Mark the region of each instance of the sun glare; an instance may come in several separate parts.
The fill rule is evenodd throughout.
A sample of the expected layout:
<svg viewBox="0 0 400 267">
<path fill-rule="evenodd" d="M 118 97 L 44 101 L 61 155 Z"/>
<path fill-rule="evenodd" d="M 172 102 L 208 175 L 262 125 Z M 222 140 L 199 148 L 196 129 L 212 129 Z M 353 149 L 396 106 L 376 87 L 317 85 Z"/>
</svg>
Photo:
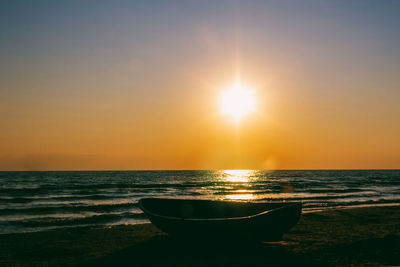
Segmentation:
<svg viewBox="0 0 400 267">
<path fill-rule="evenodd" d="M 221 110 L 223 114 L 227 115 L 232 117 L 236 123 L 239 123 L 242 118 L 247 114 L 255 110 L 255 104 L 254 95 L 253 91 L 243 86 L 238 82 L 233 85 L 234 86 L 227 90 L 221 92 Z"/>
</svg>

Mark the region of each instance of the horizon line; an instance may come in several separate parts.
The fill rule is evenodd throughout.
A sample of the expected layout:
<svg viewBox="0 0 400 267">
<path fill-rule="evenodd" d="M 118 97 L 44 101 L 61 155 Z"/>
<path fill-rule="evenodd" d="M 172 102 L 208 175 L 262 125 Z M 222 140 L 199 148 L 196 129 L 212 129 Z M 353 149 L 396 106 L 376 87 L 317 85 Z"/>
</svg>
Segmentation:
<svg viewBox="0 0 400 267">
<path fill-rule="evenodd" d="M 369 169 L 349 168 L 339 169 L 341 168 L 333 169 L 328 168 L 306 169 L 237 169 L 232 169 L 87 169 L 65 170 L 0 170 L 0 172 L 102 172 L 135 171 L 213 171 L 236 170 L 241 170 L 264 171 L 347 171 L 345 170 L 352 171 L 350 170 L 357 171 L 363 171 L 370 170 L 368 171 L 379 170 L 400 170 L 400 168 L 373 168 Z"/>
</svg>

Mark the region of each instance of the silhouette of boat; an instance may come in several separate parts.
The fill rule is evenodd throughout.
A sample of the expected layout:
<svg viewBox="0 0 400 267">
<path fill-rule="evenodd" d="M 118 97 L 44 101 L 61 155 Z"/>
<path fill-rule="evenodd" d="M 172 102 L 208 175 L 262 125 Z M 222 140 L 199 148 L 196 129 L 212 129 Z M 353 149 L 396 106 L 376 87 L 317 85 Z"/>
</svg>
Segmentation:
<svg viewBox="0 0 400 267">
<path fill-rule="evenodd" d="M 283 234 L 296 225 L 300 217 L 302 206 L 301 202 L 281 203 L 265 203 L 222 201 L 183 199 L 149 198 L 144 198 L 139 201 L 139 206 L 149 218 L 152 223 L 160 229 L 165 232 L 175 236 L 186 237 L 216 238 L 224 236 L 227 237 L 253 239 L 263 241 L 274 241 L 281 240 Z"/>
</svg>

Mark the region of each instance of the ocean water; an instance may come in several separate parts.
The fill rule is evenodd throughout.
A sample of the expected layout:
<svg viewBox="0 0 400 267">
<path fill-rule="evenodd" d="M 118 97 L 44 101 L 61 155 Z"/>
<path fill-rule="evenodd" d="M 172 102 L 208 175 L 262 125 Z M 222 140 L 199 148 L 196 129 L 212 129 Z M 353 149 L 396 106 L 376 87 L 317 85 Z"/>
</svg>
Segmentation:
<svg viewBox="0 0 400 267">
<path fill-rule="evenodd" d="M 145 197 L 194 198 L 239 201 L 271 201 L 275 202 L 286 201 L 303 201 L 303 212 L 310 212 L 330 208 L 338 208 L 385 205 L 400 205 L 400 170 L 333 170 L 269 171 L 234 170 L 230 171 L 64 171 L 42 172 L 0 172 L 0 234 L 47 230 L 56 228 L 89 226 L 100 227 L 123 224 L 133 224 L 149 222 L 138 206 L 138 199 Z"/>
</svg>

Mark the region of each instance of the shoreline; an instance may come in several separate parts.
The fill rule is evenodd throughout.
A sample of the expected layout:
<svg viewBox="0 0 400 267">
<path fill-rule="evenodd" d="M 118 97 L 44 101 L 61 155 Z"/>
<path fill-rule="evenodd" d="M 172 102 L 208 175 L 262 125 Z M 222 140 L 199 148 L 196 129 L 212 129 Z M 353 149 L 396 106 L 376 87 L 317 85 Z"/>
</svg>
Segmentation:
<svg viewBox="0 0 400 267">
<path fill-rule="evenodd" d="M 145 224 L 152 224 L 148 219 L 144 220 L 139 220 L 136 222 L 131 222 L 123 224 L 117 223 L 118 224 L 102 225 L 74 225 L 66 226 L 48 227 L 47 229 L 31 230 L 23 231 L 7 232 L 3 232 L 5 233 L 0 232 L 0 237 L 4 235 L 15 234 L 21 234 L 38 233 L 52 231 L 68 230 L 79 229 L 83 228 L 84 229 L 102 229 L 118 227 L 129 226 L 133 226 Z M 400 206 L 400 202 L 398 203 L 392 203 L 370 204 L 353 205 L 345 206 L 337 206 L 321 208 L 316 208 L 306 209 L 302 208 L 302 215 L 307 214 L 313 213 L 317 213 L 329 211 L 342 210 L 353 209 L 368 208 L 393 207 Z"/>
<path fill-rule="evenodd" d="M 317 266 L 326 265 L 330 266 L 345 265 L 400 265 L 400 206 L 386 206 L 339 209 L 330 209 L 318 212 L 304 213 L 296 226 L 284 236 L 282 242 L 266 243 L 246 243 L 240 240 L 220 240 L 201 243 L 194 240 L 177 240 L 162 232 L 149 223 L 112 226 L 101 228 L 94 227 L 68 228 L 37 232 L 6 234 L 0 234 L 0 265 L 26 266 L 33 265 L 121 265 L 128 264 L 141 266 L 216 266 L 231 265 L 235 266 L 268 264 L 273 265 L 310 265 Z"/>
<path fill-rule="evenodd" d="M 342 206 L 338 206 L 322 208 L 315 208 L 309 209 L 304 211 L 304 207 L 302 213 L 303 214 L 316 213 L 320 212 L 331 211 L 340 210 L 353 209 L 370 208 L 393 207 L 400 206 L 400 202 L 398 203 L 392 203 L 372 204 L 366 204 L 356 205 Z"/>
</svg>

